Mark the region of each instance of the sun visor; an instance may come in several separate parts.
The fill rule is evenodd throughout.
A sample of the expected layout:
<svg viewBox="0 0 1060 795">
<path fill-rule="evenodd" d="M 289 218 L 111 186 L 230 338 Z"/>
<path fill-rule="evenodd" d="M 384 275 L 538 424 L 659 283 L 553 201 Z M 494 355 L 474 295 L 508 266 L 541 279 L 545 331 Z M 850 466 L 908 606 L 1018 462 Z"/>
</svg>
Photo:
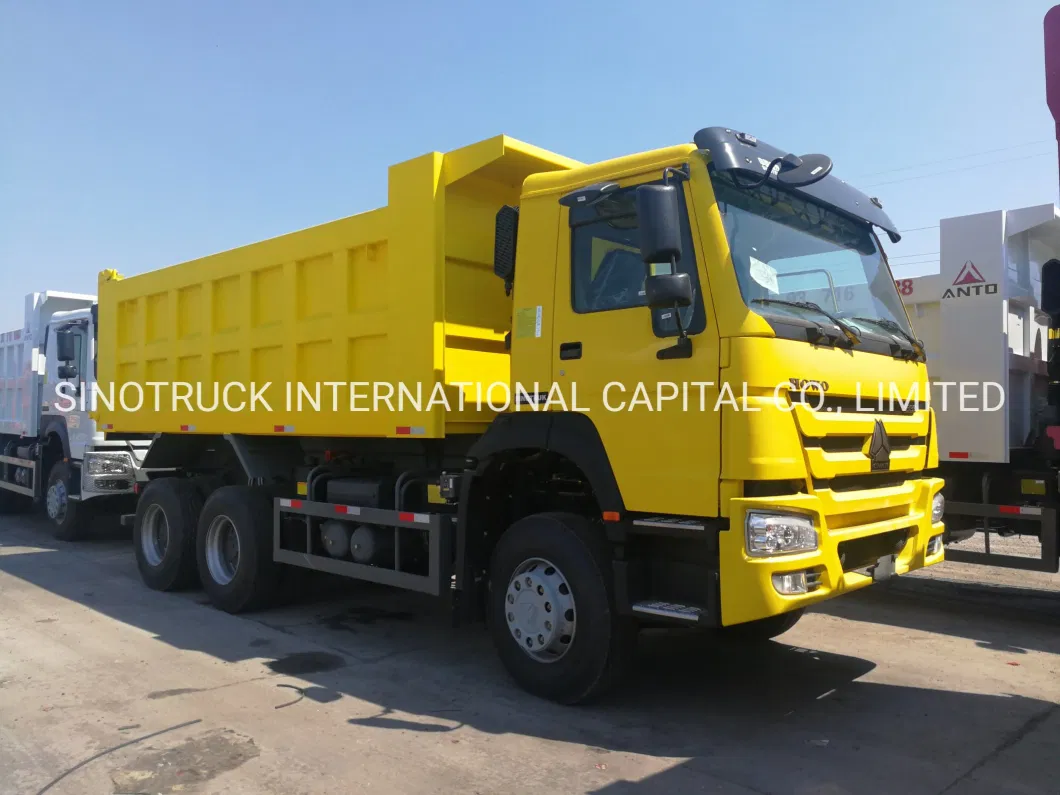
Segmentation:
<svg viewBox="0 0 1060 795">
<path fill-rule="evenodd" d="M 693 140 L 698 149 L 709 151 L 713 165 L 719 171 L 737 172 L 738 177 L 744 180 L 759 180 L 772 162 L 789 154 L 745 133 L 722 127 L 709 127 L 696 132 Z M 829 173 L 817 182 L 796 187 L 787 185 L 771 176 L 770 181 L 797 194 L 830 207 L 842 213 L 867 222 L 886 231 L 893 242 L 898 242 L 900 236 L 896 227 L 876 199 L 871 198 Z"/>
</svg>

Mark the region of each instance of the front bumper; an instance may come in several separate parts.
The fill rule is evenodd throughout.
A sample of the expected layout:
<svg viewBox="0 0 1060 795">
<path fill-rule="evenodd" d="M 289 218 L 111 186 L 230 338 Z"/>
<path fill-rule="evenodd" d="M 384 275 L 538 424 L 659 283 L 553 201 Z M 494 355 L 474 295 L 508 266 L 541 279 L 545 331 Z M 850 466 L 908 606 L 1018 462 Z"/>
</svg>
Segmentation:
<svg viewBox="0 0 1060 795">
<path fill-rule="evenodd" d="M 900 575 L 944 560 L 942 544 L 934 554 L 928 555 L 929 539 L 944 532 L 944 522 L 931 523 L 932 498 L 944 486 L 941 478 L 916 478 L 891 487 L 843 492 L 824 490 L 811 494 L 733 499 L 730 508 L 730 529 L 719 534 L 719 554 L 722 625 L 734 625 L 799 609 L 866 586 L 874 582 L 870 567 L 882 554 L 894 552 L 894 575 Z M 762 558 L 746 555 L 744 522 L 748 510 L 789 511 L 812 514 L 818 531 L 818 548 L 814 551 Z M 805 594 L 783 595 L 774 586 L 773 575 L 811 570 L 814 589 Z"/>
<path fill-rule="evenodd" d="M 134 487 L 138 477 L 139 468 L 136 460 L 131 452 L 119 450 L 86 451 L 81 464 L 81 500 L 105 496 L 129 495 L 134 493 Z"/>
</svg>

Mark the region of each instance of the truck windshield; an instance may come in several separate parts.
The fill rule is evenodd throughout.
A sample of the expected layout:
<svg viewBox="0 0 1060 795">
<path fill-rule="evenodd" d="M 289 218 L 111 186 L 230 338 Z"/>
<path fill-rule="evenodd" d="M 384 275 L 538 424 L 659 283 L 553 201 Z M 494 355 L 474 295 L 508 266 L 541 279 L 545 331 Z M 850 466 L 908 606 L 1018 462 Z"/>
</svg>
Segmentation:
<svg viewBox="0 0 1060 795">
<path fill-rule="evenodd" d="M 821 315 L 807 305 L 814 304 L 862 331 L 880 333 L 881 323 L 904 334 L 913 334 L 889 268 L 870 226 L 836 213 L 772 183 L 749 189 L 737 186 L 728 174 L 712 171 L 711 178 L 744 301 L 756 311 L 818 319 Z M 783 302 L 799 302 L 805 306 L 792 306 Z"/>
</svg>

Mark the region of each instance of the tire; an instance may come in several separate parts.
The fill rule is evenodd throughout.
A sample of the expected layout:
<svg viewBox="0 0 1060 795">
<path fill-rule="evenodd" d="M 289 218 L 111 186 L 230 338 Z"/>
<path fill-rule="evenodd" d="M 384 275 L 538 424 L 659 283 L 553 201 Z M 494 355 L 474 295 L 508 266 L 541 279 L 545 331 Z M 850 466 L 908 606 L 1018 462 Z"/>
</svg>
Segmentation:
<svg viewBox="0 0 1060 795">
<path fill-rule="evenodd" d="M 589 521 L 577 515 L 562 513 L 541 513 L 518 520 L 500 538 L 492 556 L 488 604 L 488 622 L 496 650 L 509 673 L 521 687 L 536 696 L 567 705 L 591 702 L 619 683 L 632 656 L 636 635 L 636 623 L 615 613 L 610 558 L 605 542 Z M 545 613 L 555 611 L 557 620 L 549 623 Z M 528 576 L 533 586 L 523 593 Z M 516 573 L 520 590 L 516 592 Z M 529 640 L 530 651 L 523 645 Z"/>
<path fill-rule="evenodd" d="M 804 613 L 804 608 L 757 620 L 722 628 L 721 633 L 724 638 L 746 643 L 764 643 L 786 632 L 795 626 Z"/>
<path fill-rule="evenodd" d="M 45 504 L 46 514 L 51 523 L 53 537 L 63 541 L 77 541 L 85 536 L 90 520 L 90 511 L 87 505 L 77 500 L 70 499 L 71 483 L 74 477 L 74 469 L 68 462 L 60 461 L 54 464 L 49 471 L 45 493 Z"/>
<path fill-rule="evenodd" d="M 196 539 L 196 555 L 199 574 L 203 587 L 213 604 L 225 612 L 238 613 L 263 607 L 275 596 L 280 567 L 272 559 L 273 523 L 271 493 L 265 488 L 246 486 L 225 486 L 215 490 L 207 500 L 199 520 Z"/>
<path fill-rule="evenodd" d="M 197 523 L 204 501 L 190 481 L 175 477 L 164 477 L 149 482 L 137 504 L 133 532 L 133 541 L 136 560 L 143 581 L 149 588 L 159 591 L 176 591 L 196 587 L 198 574 L 195 553 L 195 543 Z"/>
</svg>

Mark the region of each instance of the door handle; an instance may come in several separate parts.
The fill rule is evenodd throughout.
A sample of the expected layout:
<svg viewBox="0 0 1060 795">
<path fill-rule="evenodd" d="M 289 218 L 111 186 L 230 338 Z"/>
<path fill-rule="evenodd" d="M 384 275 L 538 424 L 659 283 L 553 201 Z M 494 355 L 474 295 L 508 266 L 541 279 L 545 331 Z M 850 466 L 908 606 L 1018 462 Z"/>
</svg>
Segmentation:
<svg viewBox="0 0 1060 795">
<path fill-rule="evenodd" d="M 566 342 L 560 344 L 559 355 L 561 360 L 580 359 L 582 354 L 582 344 L 579 342 Z"/>
</svg>

